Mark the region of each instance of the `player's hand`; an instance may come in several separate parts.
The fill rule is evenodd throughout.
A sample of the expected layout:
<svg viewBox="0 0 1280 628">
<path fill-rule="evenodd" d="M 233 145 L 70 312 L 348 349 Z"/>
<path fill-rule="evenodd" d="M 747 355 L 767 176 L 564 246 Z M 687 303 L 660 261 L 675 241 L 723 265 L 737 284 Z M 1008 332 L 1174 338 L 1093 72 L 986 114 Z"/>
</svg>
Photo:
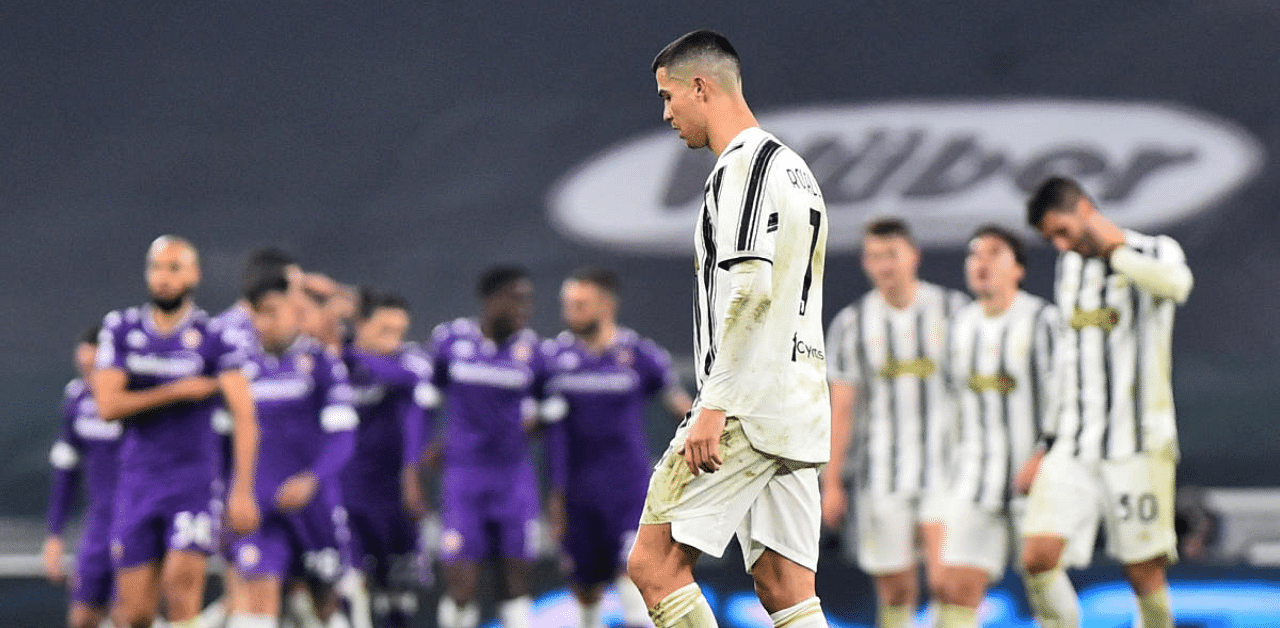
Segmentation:
<svg viewBox="0 0 1280 628">
<path fill-rule="evenodd" d="M 407 514 L 416 521 L 423 519 L 427 513 L 427 509 L 423 495 L 418 470 L 415 466 L 410 465 L 403 468 L 401 474 L 402 496 L 402 504 Z"/>
<path fill-rule="evenodd" d="M 723 463 L 720 453 L 720 438 L 725 428 L 726 416 L 725 411 L 702 408 L 694 419 L 685 442 L 679 452 L 683 455 L 692 474 L 696 476 L 702 471 L 713 472 L 719 469 Z"/>
<path fill-rule="evenodd" d="M 1028 494 L 1036 477 L 1041 462 L 1045 454 L 1043 451 L 1039 451 L 1026 462 L 1015 476 L 1013 486 L 1014 490 L 1019 494 L 1024 495 Z"/>
<path fill-rule="evenodd" d="M 286 512 L 293 512 L 299 510 L 308 504 L 316 494 L 318 487 L 318 481 L 313 472 L 303 471 L 288 478 L 277 490 L 274 501 L 279 508 Z"/>
<path fill-rule="evenodd" d="M 565 498 L 564 494 L 562 490 L 552 489 L 549 493 L 547 502 L 546 513 L 552 539 L 557 543 L 562 542 L 565 536 L 567 521 Z"/>
<path fill-rule="evenodd" d="M 63 563 L 64 550 L 62 540 L 60 536 L 48 535 L 45 540 L 42 549 L 42 560 L 46 576 L 49 581 L 56 584 L 64 582 L 66 576 Z"/>
<path fill-rule="evenodd" d="M 258 526 L 260 522 L 260 511 L 250 489 L 235 486 L 227 496 L 226 519 L 231 530 L 241 535 L 251 534 Z"/>
<path fill-rule="evenodd" d="M 218 380 L 212 377 L 196 376 L 189 376 L 176 381 L 170 384 L 176 388 L 176 393 L 182 398 L 189 401 L 199 401 L 207 398 L 220 391 Z"/>
<path fill-rule="evenodd" d="M 848 512 L 848 496 L 843 484 L 839 478 L 828 480 L 824 476 L 821 493 L 821 513 L 823 523 L 830 529 L 836 530 Z"/>
</svg>

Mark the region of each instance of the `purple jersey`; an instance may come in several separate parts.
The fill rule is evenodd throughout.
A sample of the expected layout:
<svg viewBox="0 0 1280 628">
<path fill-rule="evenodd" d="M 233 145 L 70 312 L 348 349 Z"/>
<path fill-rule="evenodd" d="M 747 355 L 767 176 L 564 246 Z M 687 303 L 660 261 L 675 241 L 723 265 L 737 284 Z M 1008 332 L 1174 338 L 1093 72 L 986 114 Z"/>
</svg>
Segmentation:
<svg viewBox="0 0 1280 628">
<path fill-rule="evenodd" d="M 536 334 L 528 329 L 517 332 L 501 345 L 483 336 L 478 323 L 472 319 L 462 318 L 436 327 L 429 352 L 432 358 L 433 381 L 444 396 L 447 418 L 444 429 L 445 451 L 444 463 L 448 466 L 473 466 L 500 468 L 531 464 L 524 428 L 525 400 L 531 398 L 542 399 L 545 376 L 545 365 Z"/>
<path fill-rule="evenodd" d="M 96 362 L 98 368 L 113 368 L 126 372 L 128 390 L 141 390 L 173 382 L 189 376 L 216 376 L 223 371 L 241 368 L 245 354 L 224 338 L 220 326 L 211 323 L 205 312 L 195 308 L 167 335 L 156 330 L 150 304 L 108 314 L 103 321 Z M 211 419 L 217 396 L 197 402 L 180 402 L 149 410 L 125 419 L 120 455 L 120 476 L 122 481 L 134 477 L 150 478 L 160 476 L 170 480 L 175 472 L 191 472 L 193 479 L 214 479 L 219 460 Z"/>
<path fill-rule="evenodd" d="M 549 426 L 547 444 L 553 484 L 574 492 L 589 491 L 612 493 L 620 480 L 643 487 L 647 485 L 650 463 L 644 422 L 649 398 L 677 383 L 667 351 L 629 329 L 619 328 L 613 344 L 598 354 L 567 331 L 543 345 L 550 371 L 547 393 L 566 399 L 568 410 L 564 419 Z"/>
<path fill-rule="evenodd" d="M 67 383 L 62 406 L 63 419 L 60 434 L 51 451 L 50 458 L 54 471 L 48 516 L 48 533 L 61 535 L 79 478 L 83 476 L 87 500 L 86 518 L 103 518 L 109 520 L 117 481 L 118 454 L 123 427 L 120 423 L 103 421 L 98 415 L 96 403 L 87 385 L 80 378 Z"/>
<path fill-rule="evenodd" d="M 213 325 L 222 330 L 224 340 L 232 346 L 243 349 L 246 355 L 257 342 L 257 332 L 253 325 L 250 310 L 241 303 L 236 303 L 213 318 Z M 223 484 L 224 490 L 234 467 L 233 458 L 233 445 L 232 434 L 234 420 L 219 397 L 219 402 L 212 415 L 212 427 L 219 436 L 220 474 Z"/>
</svg>

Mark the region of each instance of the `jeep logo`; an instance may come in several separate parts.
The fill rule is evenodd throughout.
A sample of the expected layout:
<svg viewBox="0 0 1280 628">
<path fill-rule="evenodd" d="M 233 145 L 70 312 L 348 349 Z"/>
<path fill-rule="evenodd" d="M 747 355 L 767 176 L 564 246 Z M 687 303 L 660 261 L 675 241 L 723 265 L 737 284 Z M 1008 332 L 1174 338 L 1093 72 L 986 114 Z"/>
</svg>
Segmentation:
<svg viewBox="0 0 1280 628">
<path fill-rule="evenodd" d="M 1258 142 L 1233 124 L 1183 107 L 1152 103 L 1036 100 L 951 101 L 814 106 L 777 111 L 759 117 L 760 123 L 807 160 L 825 197 L 831 222 L 829 246 L 832 251 L 857 249 L 865 220 L 892 213 L 907 218 L 924 246 L 959 246 L 977 224 L 993 221 L 1023 229 L 1025 199 L 1040 181 L 1053 173 L 1077 177 L 1118 225 L 1156 232 L 1205 210 L 1250 179 L 1260 167 L 1264 157 Z M 549 192 L 549 209 L 553 224 L 568 237 L 609 248 L 655 253 L 688 254 L 705 179 L 715 159 L 707 150 L 687 150 L 673 131 L 664 128 L 612 147 L 569 173 Z"/>
</svg>

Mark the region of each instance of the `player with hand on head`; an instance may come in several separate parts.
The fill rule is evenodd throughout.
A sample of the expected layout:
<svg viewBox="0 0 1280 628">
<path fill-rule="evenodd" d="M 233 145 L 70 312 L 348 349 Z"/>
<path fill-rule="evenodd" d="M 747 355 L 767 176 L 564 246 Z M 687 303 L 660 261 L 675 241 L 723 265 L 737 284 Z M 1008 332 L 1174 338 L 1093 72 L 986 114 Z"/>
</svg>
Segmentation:
<svg viewBox="0 0 1280 628">
<path fill-rule="evenodd" d="M 152 301 L 144 306 L 109 313 L 104 319 L 91 386 L 102 419 L 124 423 L 111 536 L 117 595 L 113 621 L 119 626 L 150 627 L 163 595 L 170 625 L 179 628 L 196 624 L 204 590 L 207 556 L 214 550 L 219 524 L 211 509 L 219 464 L 216 437 L 211 425 L 215 394 L 219 392 L 233 418 L 233 470 L 226 506 L 227 521 L 234 530 L 247 533 L 257 526 L 259 514 L 252 497 L 258 433 L 248 382 L 240 369 L 245 357 L 193 302 L 192 294 L 200 278 L 198 252 L 187 240 L 167 234 L 154 240 L 147 252 L 146 278 Z"/>
<path fill-rule="evenodd" d="M 583 268 L 568 276 L 561 288 L 562 316 L 568 330 L 544 343 L 549 371 L 548 395 L 565 401 L 565 413 L 546 417 L 545 440 L 551 479 L 548 513 L 554 538 L 560 541 L 571 564 L 570 587 L 579 606 L 579 628 L 604 628 L 600 605 L 607 584 L 614 581 L 622 606 L 624 627 L 637 628 L 648 624 L 647 608 L 634 584 L 621 571 L 632 544 L 643 504 L 651 466 L 644 419 L 651 398 L 658 397 L 666 410 L 676 417 L 684 417 L 692 402 L 680 385 L 666 350 L 617 323 L 618 277 L 609 269 Z"/>
<path fill-rule="evenodd" d="M 47 518 L 47 534 L 42 553 L 46 574 L 51 581 L 58 582 L 65 580 L 62 532 L 79 482 L 83 478 L 86 500 L 84 523 L 75 560 L 76 568 L 71 580 L 71 602 L 69 606 L 67 624 L 71 628 L 97 628 L 108 616 L 114 581 L 109 547 L 111 522 L 118 468 L 118 454 L 122 427 L 120 423 L 102 421 L 88 385 L 93 369 L 100 327 L 95 327 L 81 336 L 76 346 L 74 358 L 79 377 L 67 383 L 62 408 L 62 422 L 59 435 L 50 452 L 53 473 Z"/>
<path fill-rule="evenodd" d="M 761 602 L 777 628 L 826 628 L 815 586 L 820 527 L 819 468 L 828 460 L 830 416 L 821 316 L 827 228 L 825 204 L 811 172 L 801 157 L 759 126 L 743 96 L 739 56 L 723 34 L 704 30 L 688 33 L 665 47 L 651 64 L 666 120 L 691 149 L 707 148 L 718 157 L 706 184 L 695 235 L 695 363 L 698 394 L 689 417 L 677 431 L 652 476 L 627 570 L 647 603 L 656 628 L 711 628 L 717 620 L 693 577 L 693 567 L 703 551 L 719 557 L 735 532 Z"/>
<path fill-rule="evenodd" d="M 1068 540 L 1085 532 L 1092 536 L 1101 521 L 1106 527 L 1107 552 L 1121 563 L 1138 602 L 1141 624 L 1146 628 L 1173 627 L 1165 569 L 1177 557 L 1174 524 L 1174 472 L 1179 453 L 1171 382 L 1172 334 L 1175 308 L 1188 298 L 1194 281 L 1180 245 L 1167 235 L 1151 236 L 1120 228 L 1105 217 L 1076 180 L 1053 176 L 1042 183 L 1027 202 L 1027 220 L 1059 251 L 1054 290 L 1063 321 L 1057 359 L 1061 383 L 1057 438 L 1039 466 L 1028 501 L 1023 557 L 1029 599 L 1038 622 L 1047 628 L 1079 626 L 1079 603 L 1062 563 Z"/>
<path fill-rule="evenodd" d="M 874 289 L 836 314 L 828 330 L 832 411 L 831 462 L 823 473 L 823 519 L 832 528 L 846 520 L 846 538 L 856 538 L 856 561 L 875 580 L 878 628 L 903 628 L 909 625 L 918 599 L 918 545 L 923 547 L 929 591 L 937 599 L 943 586 L 940 559 L 942 527 L 955 418 L 953 400 L 944 378 L 949 319 L 969 300 L 964 294 L 917 278 L 920 252 L 905 221 L 895 218 L 881 218 L 868 223 L 864 231 L 862 265 Z M 854 504 L 849 502 L 844 484 L 852 478 L 856 485 Z M 856 461 L 856 469 L 845 469 L 848 460 Z M 852 505 L 852 521 L 846 516 Z"/>
</svg>

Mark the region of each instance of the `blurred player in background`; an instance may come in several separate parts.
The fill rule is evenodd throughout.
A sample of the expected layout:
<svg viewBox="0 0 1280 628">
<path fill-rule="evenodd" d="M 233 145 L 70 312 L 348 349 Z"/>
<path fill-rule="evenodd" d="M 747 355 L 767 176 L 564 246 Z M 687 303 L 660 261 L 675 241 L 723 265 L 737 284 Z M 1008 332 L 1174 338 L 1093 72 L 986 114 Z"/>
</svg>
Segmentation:
<svg viewBox="0 0 1280 628">
<path fill-rule="evenodd" d="M 284 276 L 266 276 L 247 291 L 257 339 L 244 368 L 252 383 L 252 393 L 259 419 L 262 443 L 255 495 L 262 513 L 262 524 L 254 533 L 237 537 L 230 548 L 242 586 L 229 620 L 229 628 L 265 628 L 275 626 L 281 609 L 282 587 L 287 577 L 303 575 L 315 589 L 319 615 L 331 626 L 344 625 L 333 588 L 342 572 L 347 529 L 337 476 L 354 451 L 357 420 L 345 366 L 316 340 L 301 334 L 301 312 Z"/>
<path fill-rule="evenodd" d="M 83 527 L 75 560 L 76 569 L 71 581 L 71 600 L 68 613 L 68 625 L 72 628 L 95 628 L 107 618 L 113 590 L 113 573 L 110 554 L 110 529 L 117 477 L 119 443 L 123 430 L 120 422 L 105 422 L 99 416 L 88 383 L 93 370 L 100 328 L 96 327 L 83 334 L 76 346 L 74 358 L 79 377 L 67 383 L 64 395 L 60 434 L 50 453 L 53 474 L 47 519 L 47 534 L 42 553 L 46 574 L 52 582 L 65 580 L 62 532 L 79 482 L 83 477 L 86 499 Z"/>
<path fill-rule="evenodd" d="M 935 597 L 941 592 L 942 515 L 955 418 L 953 401 L 944 377 L 949 318 L 969 300 L 961 293 L 918 279 L 919 250 L 906 223 L 893 217 L 870 221 L 864 232 L 862 263 L 874 289 L 837 313 L 828 330 L 832 411 L 831 462 L 823 473 L 823 519 L 828 526 L 837 527 L 852 505 L 853 516 L 844 538 L 857 538 L 856 557 L 859 566 L 874 578 L 878 604 L 877 625 L 881 628 L 903 628 L 909 625 L 919 596 L 917 545 L 923 545 L 929 590 Z M 853 503 L 846 498 L 846 475 L 853 477 L 856 485 Z M 844 468 L 852 443 L 856 468 L 847 475 Z"/>
<path fill-rule="evenodd" d="M 392 628 L 408 626 L 417 609 L 417 590 L 429 583 L 429 573 L 418 562 L 418 522 L 427 514 L 419 476 L 429 431 L 427 413 L 436 407 L 440 396 L 431 382 L 431 363 L 424 351 L 403 341 L 411 323 L 407 301 L 398 294 L 363 288 L 351 342 L 344 347 L 343 359 L 350 374 L 358 420 L 356 454 L 340 475 L 352 536 L 352 569 L 342 588 L 351 606 L 352 620 L 357 628 L 370 625 L 370 606 L 366 587 L 372 585 L 375 595 L 372 605 L 381 626 Z"/>
<path fill-rule="evenodd" d="M 1045 627 L 1079 626 L 1079 603 L 1061 564 L 1067 540 L 1083 528 L 1094 532 L 1100 520 L 1105 523 L 1108 554 L 1120 561 L 1137 598 L 1141 625 L 1147 628 L 1173 627 L 1165 569 L 1177 557 L 1174 524 L 1174 474 L 1178 449 L 1171 379 L 1171 345 L 1174 309 L 1188 298 L 1194 280 L 1179 244 L 1167 236 L 1149 236 L 1120 228 L 1106 219 L 1076 181 L 1056 176 L 1043 182 L 1027 202 L 1027 220 L 1060 252 L 1055 279 L 1055 298 L 1064 321 L 1058 352 L 1063 384 L 1056 440 L 1038 469 L 1028 503 L 1023 561 L 1028 573 L 1028 595 L 1038 621 Z"/>
<path fill-rule="evenodd" d="M 989 583 L 1001 580 L 1013 546 L 1017 548 L 1030 478 L 1028 462 L 1038 455 L 1053 432 L 1053 342 L 1058 322 L 1056 307 L 1019 289 L 1027 267 L 1024 243 L 1012 232 L 994 224 L 978 228 L 969 241 L 965 265 L 966 282 L 976 301 L 961 308 L 951 322 L 949 380 L 955 391 L 961 421 L 950 491 L 951 498 L 944 514 L 945 537 L 941 556 L 945 571 L 945 582 L 936 625 L 940 628 L 977 628 L 977 611 Z"/>
<path fill-rule="evenodd" d="M 439 325 L 433 333 L 430 349 L 434 383 L 445 399 L 444 454 L 440 496 L 443 529 L 439 548 L 446 588 L 438 607 L 439 628 L 475 628 L 479 622 L 479 608 L 475 598 L 480 561 L 488 559 L 500 560 L 499 614 L 504 628 L 529 628 L 531 617 L 528 576 L 529 563 L 535 556 L 539 536 L 537 481 L 526 434 L 535 419 L 524 411 L 525 400 L 543 397 L 545 369 L 537 335 L 526 327 L 532 304 L 533 284 L 526 269 L 516 266 L 495 266 L 485 271 L 477 282 L 483 310 L 479 319 L 461 318 Z"/>
<path fill-rule="evenodd" d="M 202 600 L 207 557 L 214 549 L 219 526 L 214 510 L 219 461 L 216 436 L 210 424 L 218 391 L 233 417 L 234 468 L 225 511 L 232 528 L 245 533 L 256 527 L 259 514 L 252 498 L 258 431 L 248 383 L 240 369 L 245 358 L 194 304 L 192 294 L 200 278 L 197 250 L 185 239 L 167 235 L 156 238 L 147 252 L 146 280 L 152 301 L 145 305 L 111 313 L 104 318 L 91 386 L 102 419 L 123 422 L 124 430 L 119 458 L 120 468 L 111 538 L 118 596 L 114 621 L 119 626 L 150 627 L 163 593 L 170 625 L 178 627 L 195 625 Z"/>
<path fill-rule="evenodd" d="M 609 270 L 588 268 L 573 273 L 561 288 L 562 315 L 568 331 L 545 343 L 549 372 L 548 393 L 568 402 L 565 416 L 547 416 L 546 446 L 552 483 L 548 511 L 554 539 L 562 540 L 565 553 L 571 562 L 570 585 L 580 609 L 580 628 L 604 628 L 600 602 L 607 584 L 614 581 L 622 604 L 624 626 L 631 628 L 648 625 L 647 607 L 633 583 L 621 572 L 635 536 L 651 468 L 644 418 L 651 398 L 658 396 L 672 416 L 684 417 L 692 402 L 679 383 L 666 351 L 616 322 L 618 277 Z"/>
<path fill-rule="evenodd" d="M 708 148 L 718 159 L 707 181 L 695 239 L 695 363 L 699 393 L 690 417 L 677 431 L 651 479 L 628 571 L 649 606 L 656 627 L 714 627 L 717 620 L 693 577 L 693 567 L 703 551 L 719 556 L 736 533 L 761 603 L 778 628 L 826 628 L 815 584 L 821 522 L 818 469 L 830 456 L 830 415 L 821 317 L 827 226 L 824 200 L 805 161 L 759 127 L 742 93 L 741 65 L 735 49 L 722 34 L 702 30 L 684 35 L 659 52 L 652 65 L 664 116 L 690 148 Z"/>
</svg>

